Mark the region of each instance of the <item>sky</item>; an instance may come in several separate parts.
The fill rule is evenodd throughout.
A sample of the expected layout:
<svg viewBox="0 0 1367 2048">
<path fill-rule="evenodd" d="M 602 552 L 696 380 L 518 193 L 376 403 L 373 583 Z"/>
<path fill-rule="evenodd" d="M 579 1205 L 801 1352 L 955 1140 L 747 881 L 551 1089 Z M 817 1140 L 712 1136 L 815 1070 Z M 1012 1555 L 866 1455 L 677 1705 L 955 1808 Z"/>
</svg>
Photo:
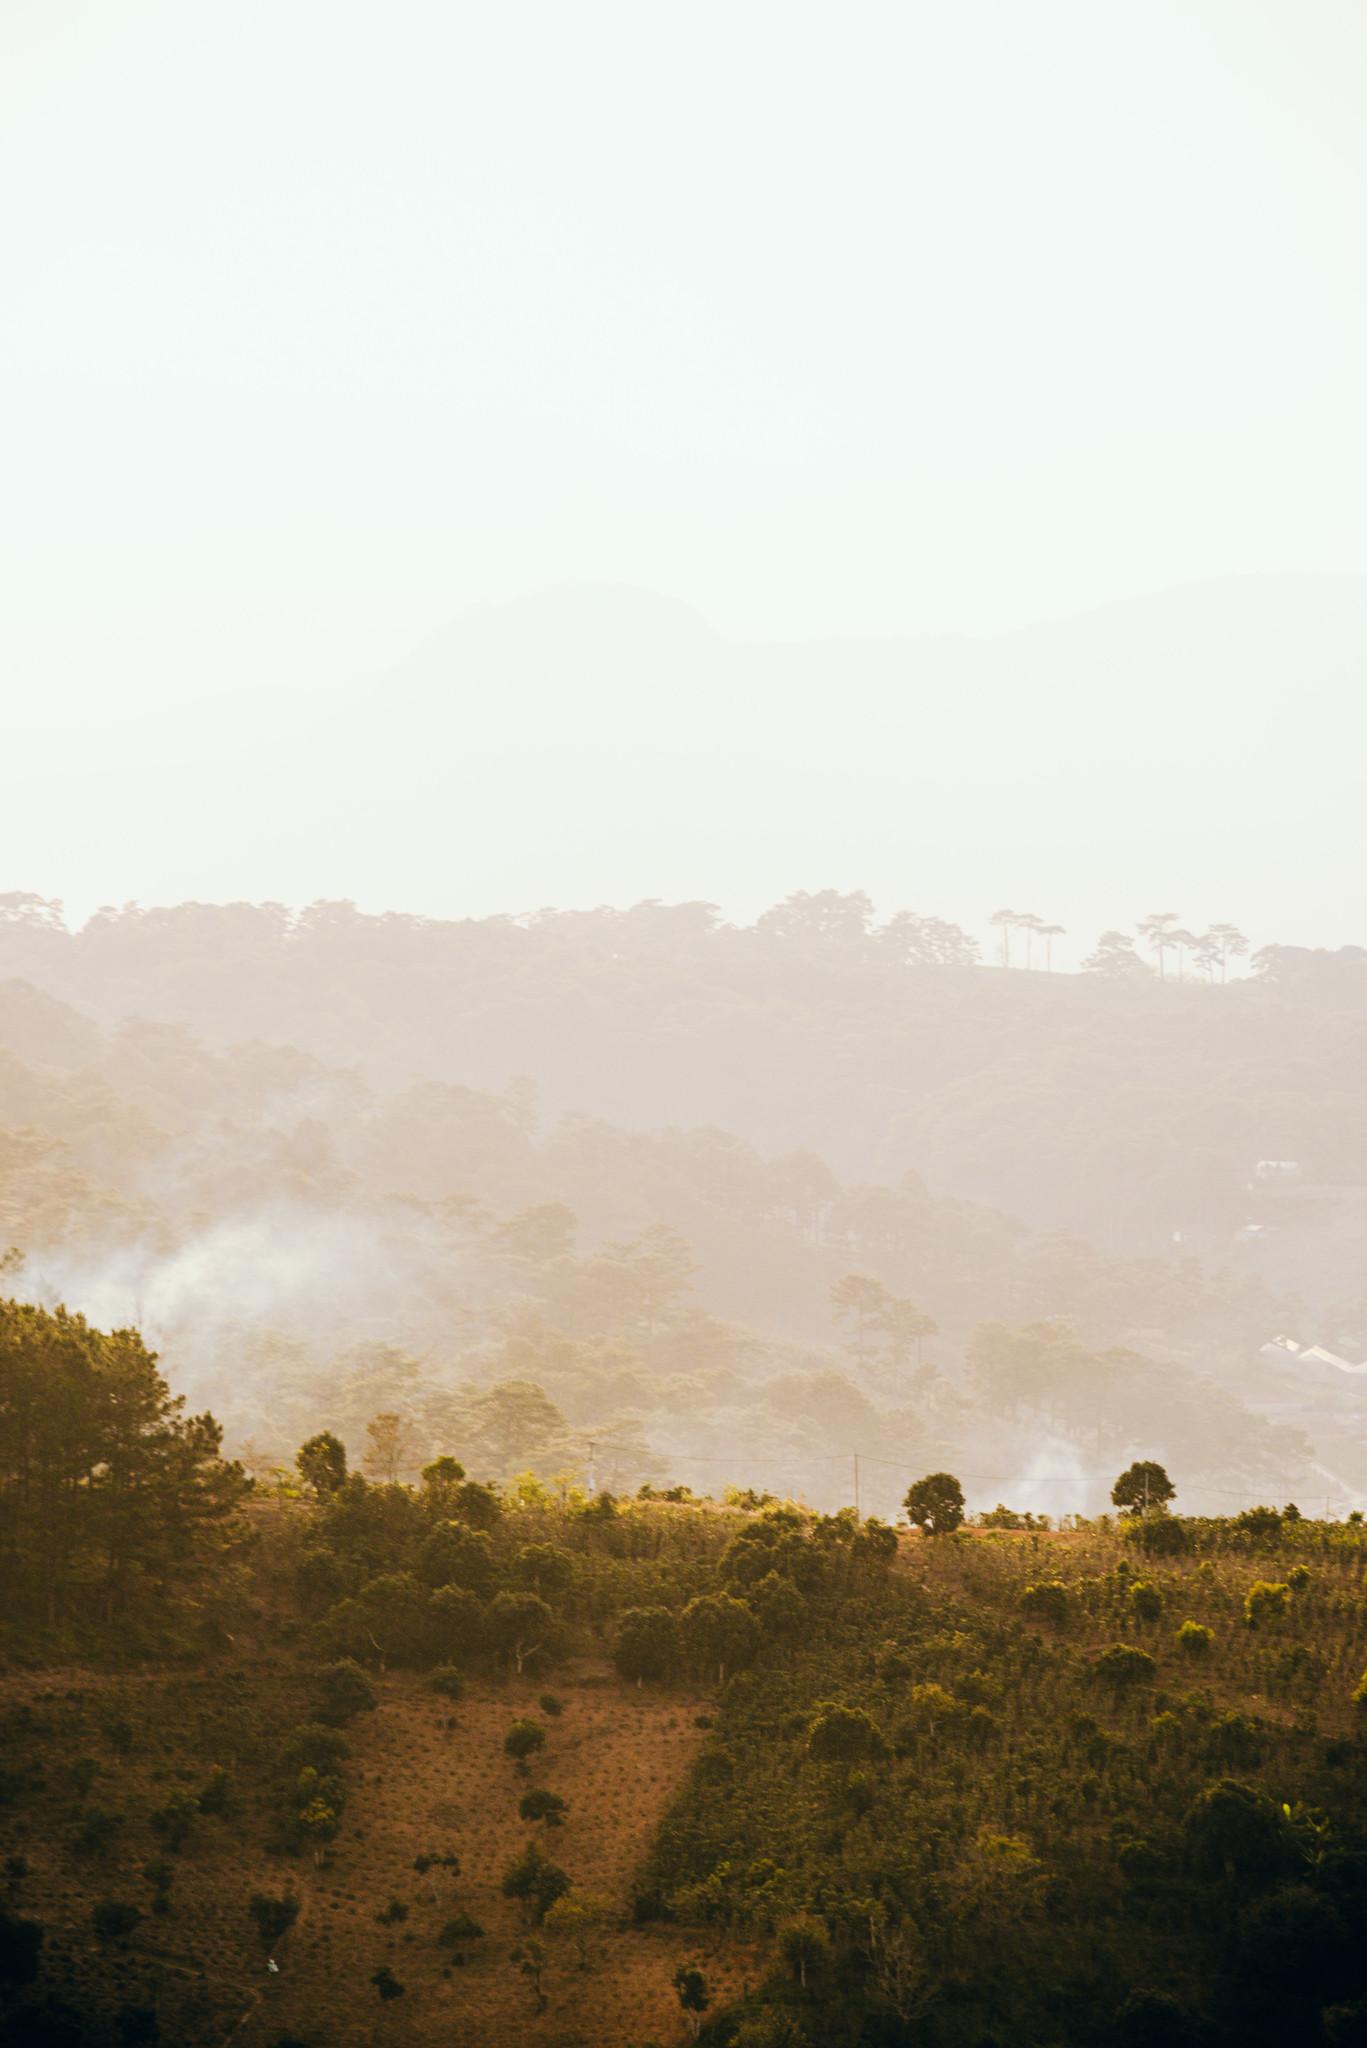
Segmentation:
<svg viewBox="0 0 1367 2048">
<path fill-rule="evenodd" d="M 463 615 L 569 585 L 647 592 L 690 609 L 728 643 L 961 635 L 989 639 L 1185 585 L 1367 575 L 1367 235 L 1367 17 L 1355 0 L 972 0 L 927 4 L 449 4 L 449 0 L 2 0 L 0 22 L 0 681 L 10 738 L 0 775 L 0 885 L 62 896 L 81 914 L 107 900 L 329 895 L 446 914 L 670 894 L 749 909 L 792 886 L 913 890 L 932 846 L 907 823 L 926 807 L 886 789 L 875 830 L 859 772 L 823 782 L 831 741 L 819 717 L 774 729 L 756 799 L 773 813 L 768 833 L 695 830 L 735 789 L 673 772 L 670 732 L 718 760 L 728 744 L 707 688 L 641 675 L 651 777 L 617 813 L 591 693 L 514 847 L 497 830 L 516 800 L 525 703 L 464 673 L 434 729 L 391 681 Z M 1058 772 L 1058 735 L 1044 716 L 1000 789 L 964 738 L 935 763 L 937 802 L 961 820 L 1004 798 L 998 846 L 936 837 L 938 909 L 967 916 L 1015 846 L 1069 924 L 1145 902 L 1191 819 L 1144 813 L 1122 761 L 1100 795 L 1133 821 L 1115 845 L 1063 796 L 1032 840 L 1022 793 Z M 1323 943 L 1367 935 L 1350 866 L 1363 848 L 1342 816 L 1294 874 L 1253 875 L 1244 919 Z M 450 831 L 412 830 L 402 790 L 376 791 L 328 736 L 402 716 L 415 760 L 469 744 L 479 786 L 449 772 Z M 1285 714 L 1334 731 L 1315 805 L 1360 812 L 1361 693 L 1339 670 L 1288 672 Z M 1250 804 L 1237 742 L 1201 786 L 1202 896 L 1229 900 L 1230 847 Z M 584 820 L 617 819 L 584 854 Z M 560 686 L 553 640 L 536 659 Z"/>
</svg>

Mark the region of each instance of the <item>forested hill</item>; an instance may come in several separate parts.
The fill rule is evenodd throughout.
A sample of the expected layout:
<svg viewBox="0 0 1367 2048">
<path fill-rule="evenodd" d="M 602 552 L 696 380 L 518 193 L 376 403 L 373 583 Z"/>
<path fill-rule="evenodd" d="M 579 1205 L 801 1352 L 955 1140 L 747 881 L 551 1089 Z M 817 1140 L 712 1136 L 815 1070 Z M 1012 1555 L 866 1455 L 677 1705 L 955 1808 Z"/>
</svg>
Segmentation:
<svg viewBox="0 0 1367 2048">
<path fill-rule="evenodd" d="M 254 1039 L 291 1046 L 388 1086 L 420 1078 L 502 1091 L 518 1076 L 544 1119 L 579 1111 L 638 1128 L 718 1126 L 771 1153 L 814 1149 L 843 1177 L 893 1182 L 912 1169 L 938 1191 L 990 1204 L 1037 1226 L 1066 1229 L 1113 1252 L 1150 1255 L 1182 1240 L 1208 1258 L 1250 1219 L 1247 1186 L 1258 1160 L 1296 1160 L 1313 1186 L 1367 1186 L 1367 952 L 1265 947 L 1244 974 L 1202 934 L 1176 933 L 1159 954 L 1118 933 L 1102 935 L 1084 974 L 1043 972 L 1050 942 L 1040 918 L 996 926 L 1013 962 L 1010 973 L 979 962 L 976 942 L 946 920 L 902 911 L 876 919 L 866 897 L 796 897 L 740 928 L 703 903 L 442 922 L 319 903 L 296 915 L 274 904 L 109 910 L 68 932 L 57 907 L 28 896 L 0 897 L 0 978 L 56 995 L 104 1027 L 130 1017 L 179 1023 L 215 1045 Z M 68 1022 L 49 1035 L 33 1000 L 32 1055 L 79 1065 L 82 1034 Z"/>
</svg>

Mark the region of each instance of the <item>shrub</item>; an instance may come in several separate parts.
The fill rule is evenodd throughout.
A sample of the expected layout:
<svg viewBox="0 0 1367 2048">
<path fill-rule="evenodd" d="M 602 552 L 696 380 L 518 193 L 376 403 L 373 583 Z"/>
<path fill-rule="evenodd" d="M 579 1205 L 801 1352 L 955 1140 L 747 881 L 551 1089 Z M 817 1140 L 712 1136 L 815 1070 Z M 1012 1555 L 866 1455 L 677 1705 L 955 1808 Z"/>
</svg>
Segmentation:
<svg viewBox="0 0 1367 2048">
<path fill-rule="evenodd" d="M 1127 1691 L 1139 1685 L 1152 1682 L 1156 1673 L 1155 1661 L 1149 1653 L 1132 1645 L 1116 1644 L 1101 1653 L 1092 1667 L 1099 1678 L 1117 1692 Z"/>
<path fill-rule="evenodd" d="M 1213 1631 L 1207 1626 L 1186 1618 L 1177 1630 L 1175 1639 L 1180 1650 L 1187 1656 L 1200 1658 L 1209 1655 L 1213 1642 Z"/>
<path fill-rule="evenodd" d="M 321 1774 L 333 1773 L 338 1765 L 350 1756 L 350 1745 L 338 1729 L 319 1723 L 298 1724 L 286 1739 L 282 1755 L 284 1767 L 293 1774 L 309 1768 Z"/>
<path fill-rule="evenodd" d="M 406 1987 L 394 1975 L 391 1969 L 386 1965 L 381 1965 L 372 1973 L 370 1981 L 376 1989 L 381 2001 L 390 2001 L 404 1994 Z"/>
<path fill-rule="evenodd" d="M 563 1714 L 563 1703 L 557 1696 L 549 1694 L 543 1694 L 540 1698 L 538 1703 L 541 1711 L 551 1718 L 557 1718 Z"/>
<path fill-rule="evenodd" d="M 461 1699 L 465 1690 L 465 1682 L 464 1675 L 458 1667 L 450 1664 L 444 1664 L 436 1667 L 429 1675 L 428 1684 L 433 1691 L 443 1696 L 453 1699 Z"/>
<path fill-rule="evenodd" d="M 406 1903 L 396 1898 L 391 1898 L 386 1907 L 374 1915 L 377 1923 L 383 1925 L 400 1924 L 408 1918 L 409 1908 Z"/>
<path fill-rule="evenodd" d="M 566 1803 L 563 1798 L 545 1788 L 537 1787 L 527 1792 L 520 1801 L 519 1812 L 521 1818 L 532 1822 L 543 1821 L 549 1826 L 561 1825 L 566 1809 Z"/>
<path fill-rule="evenodd" d="M 1164 1597 L 1160 1588 L 1149 1580 L 1139 1579 L 1130 1585 L 1128 1597 L 1130 1608 L 1137 1621 L 1144 1623 L 1156 1622 L 1161 1616 L 1164 1606 Z"/>
<path fill-rule="evenodd" d="M 483 1938 L 485 1929 L 467 1913 L 462 1911 L 446 1922 L 438 1933 L 437 1940 L 440 1946 L 455 1947 L 465 1942 Z"/>
<path fill-rule="evenodd" d="M 1247 1626 L 1253 1628 L 1282 1619 L 1286 1614 L 1290 1598 L 1290 1586 L 1283 1582 L 1272 1582 L 1259 1580 L 1250 1587 L 1244 1602 L 1244 1615 Z"/>
</svg>

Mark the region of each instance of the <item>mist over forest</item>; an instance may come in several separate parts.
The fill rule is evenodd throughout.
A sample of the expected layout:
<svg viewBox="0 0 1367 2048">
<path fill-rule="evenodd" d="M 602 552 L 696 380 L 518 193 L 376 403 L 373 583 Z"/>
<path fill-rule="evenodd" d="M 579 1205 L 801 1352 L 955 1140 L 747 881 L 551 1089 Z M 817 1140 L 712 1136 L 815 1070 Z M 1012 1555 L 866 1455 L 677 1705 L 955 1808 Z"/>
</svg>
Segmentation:
<svg viewBox="0 0 1367 2048">
<path fill-rule="evenodd" d="M 18 1296 L 142 1330 L 177 1392 L 220 1417 L 230 1453 L 265 1477 L 317 1428 L 334 1428 L 378 1477 L 407 1478 L 444 1452 L 493 1477 L 575 1475 L 619 1493 L 653 1485 L 768 1487 L 821 1508 L 890 1512 L 918 1470 L 959 1472 L 972 1508 L 1094 1513 L 1127 1458 L 1168 1457 L 1193 1513 L 1290 1498 L 1340 1516 L 1364 1500 L 1367 1327 L 1366 950 L 1250 944 L 1231 924 L 1193 933 L 1174 912 L 1098 936 L 1080 972 L 1058 972 L 1046 918 L 1001 910 L 975 936 L 938 916 L 829 891 L 794 894 L 745 926 L 698 902 L 449 921 L 362 913 L 346 902 L 105 909 L 73 930 L 56 903 L 20 891 L 0 899 L 0 1234 Z"/>
</svg>

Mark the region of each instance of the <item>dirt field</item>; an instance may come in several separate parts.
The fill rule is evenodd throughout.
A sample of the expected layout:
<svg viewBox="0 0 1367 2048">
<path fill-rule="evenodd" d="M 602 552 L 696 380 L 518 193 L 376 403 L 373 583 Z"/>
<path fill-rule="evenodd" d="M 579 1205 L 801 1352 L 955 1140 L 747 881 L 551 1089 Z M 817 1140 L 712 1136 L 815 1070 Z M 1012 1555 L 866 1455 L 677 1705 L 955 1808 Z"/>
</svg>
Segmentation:
<svg viewBox="0 0 1367 2048">
<path fill-rule="evenodd" d="M 325 1864 L 267 1854 L 267 1803 L 284 1731 L 304 1716 L 295 1680 L 248 1670 L 235 1683 L 195 1676 L 102 1679 L 71 1673 L 0 1686 L 0 1710 L 31 1709 L 6 1762 L 27 1785 L 0 1818 L 0 1851 L 23 1854 L 30 1872 L 9 1885 L 9 1904 L 48 1925 L 48 1982 L 81 2009 L 155 2005 L 166 2044 L 270 2048 L 284 2037 L 311 2044 L 434 2043 L 493 2048 L 524 2041 L 562 2048 L 643 2048 L 688 2038 L 670 1980 L 679 1961 L 701 1956 L 698 1936 L 676 1929 L 629 1926 L 628 1895 L 654 1826 L 702 1740 L 694 1721 L 705 1701 L 627 1687 L 604 1671 L 583 1668 L 555 1679 L 479 1686 L 453 1705 L 407 1673 L 380 1680 L 381 1706 L 348 1729 L 350 1802 Z M 533 1931 L 498 1887 L 503 1872 L 534 1832 L 576 1886 L 604 1896 L 624 1920 L 591 1938 L 587 1968 L 569 1937 L 543 1934 L 545 2011 L 510 1953 Z M 213 1761 L 233 1770 L 238 1812 L 224 1819 L 201 1818 L 181 1853 L 169 1856 L 148 1819 L 173 1789 L 196 1787 Z M 251 1893 L 295 1891 L 302 1907 L 269 1972 L 247 1911 Z M 717 2002 L 758 1974 L 754 1955 L 714 1949 L 700 1958 Z M 96 1900 L 129 1899 L 147 1915 L 125 1944 L 100 1942 L 90 1924 Z M 524 1779 L 501 1748 L 510 1723 L 523 1716 L 544 1725 L 548 1742 Z M 531 1784 L 548 1787 L 569 1803 L 563 1826 L 535 1829 L 518 1817 L 518 1801 Z M 110 1847 L 94 1853 L 76 1846 L 83 1818 L 93 1807 L 123 1814 Z M 162 1857 L 174 1867 L 171 1912 L 153 1917 L 143 1865 Z M 455 1952 L 437 1943 L 438 1930 L 463 1911 L 487 1931 Z M 415 1872 L 415 1856 L 455 1851 L 461 1874 Z M 405 1990 L 383 2002 L 370 1978 L 384 1964 Z M 126 1754 L 109 1738 L 121 1718 L 138 1731 Z M 78 1786 L 81 1756 L 99 1764 L 88 1792 Z M 542 1712 L 538 1698 L 550 1690 L 563 1704 L 559 1716 Z M 406 1918 L 380 1923 L 391 1900 L 407 1908 Z"/>
</svg>

